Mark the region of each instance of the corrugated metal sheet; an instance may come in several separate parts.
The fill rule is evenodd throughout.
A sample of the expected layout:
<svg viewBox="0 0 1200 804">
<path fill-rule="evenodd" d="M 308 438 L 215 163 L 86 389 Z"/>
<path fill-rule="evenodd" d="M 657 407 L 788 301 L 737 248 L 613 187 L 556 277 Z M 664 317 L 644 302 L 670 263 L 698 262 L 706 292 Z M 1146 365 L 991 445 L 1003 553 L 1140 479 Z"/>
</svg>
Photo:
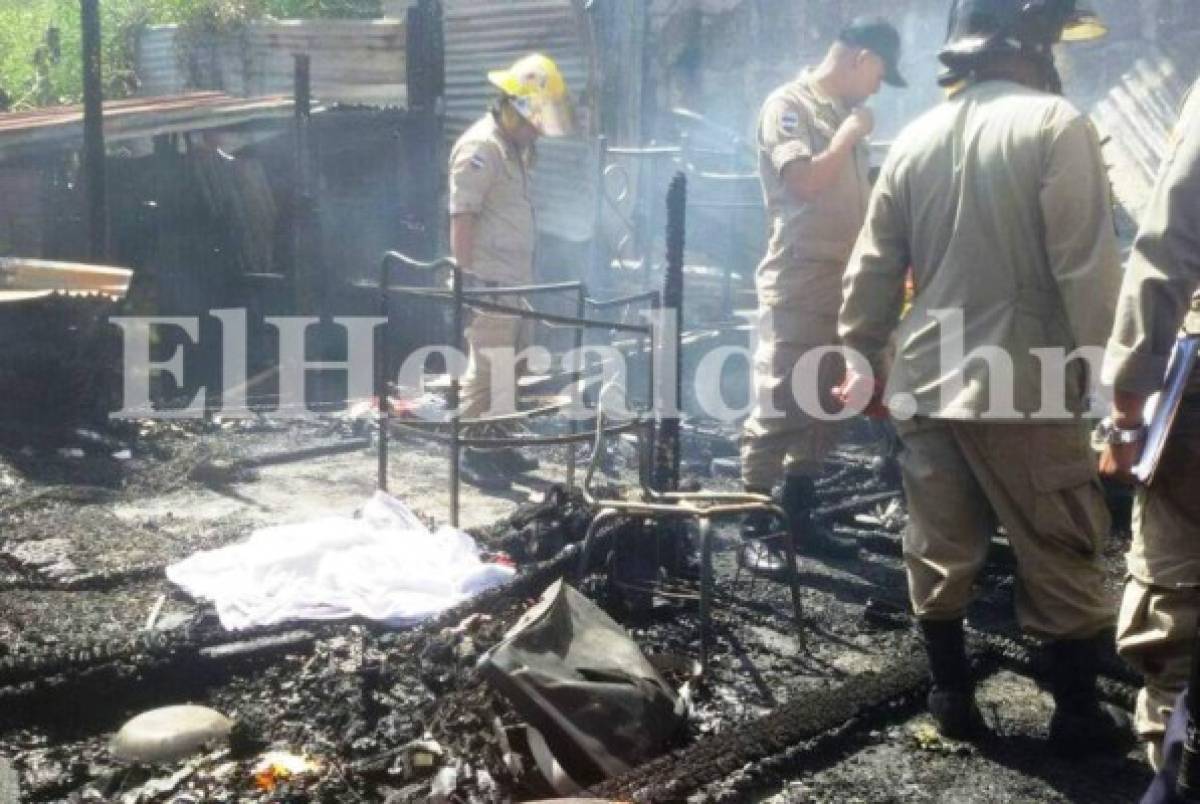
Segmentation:
<svg viewBox="0 0 1200 804">
<path fill-rule="evenodd" d="M 580 129 L 571 140 L 541 140 L 534 176 L 534 190 L 539 230 L 574 242 L 590 239 L 594 227 L 595 149 L 591 146 L 595 76 L 587 19 L 578 2 L 570 0 L 445 0 L 446 128 L 451 142 L 485 112 L 495 93 L 487 81 L 487 71 L 506 66 L 529 52 L 541 52 L 555 59 L 562 70 L 577 106 Z"/>
<path fill-rule="evenodd" d="M 316 20 L 255 23 L 246 32 L 248 62 L 247 79 L 248 94 L 267 94 L 290 91 L 293 84 L 293 53 L 308 53 L 311 57 L 313 95 L 323 102 L 362 103 L 377 106 L 403 106 L 406 100 L 405 85 L 405 23 L 400 20 Z"/>
<path fill-rule="evenodd" d="M 1127 72 L 1093 108 L 1092 115 L 1102 135 L 1106 137 L 1105 157 L 1110 167 L 1110 175 L 1116 196 L 1135 218 L 1139 219 L 1143 208 L 1148 201 L 1163 157 L 1167 152 L 1170 133 L 1174 126 L 1189 84 L 1171 59 L 1160 52 L 1150 51 Z"/>
<path fill-rule="evenodd" d="M 381 4 L 381 9 L 384 17 L 400 19 L 404 19 L 407 11 L 410 5 L 410 0 L 384 0 Z"/>
<path fill-rule="evenodd" d="M 0 168 L 0 254 L 41 254 L 43 246 L 43 218 L 46 202 L 41 172 L 33 168 Z"/>
<path fill-rule="evenodd" d="M 184 95 L 111 101 L 104 103 L 104 126 L 106 141 L 110 144 L 127 140 L 183 131 L 195 131 L 232 126 L 256 120 L 291 116 L 294 105 L 289 97 L 276 96 L 248 99 L 231 97 L 221 92 L 201 92 Z M 83 140 L 83 106 L 41 108 L 30 112 L 0 114 L 0 158 L 51 147 L 64 148 L 81 147 Z"/>
<path fill-rule="evenodd" d="M 183 55 L 177 46 L 178 25 L 156 25 L 143 28 L 138 38 L 136 71 L 139 81 L 138 95 L 148 97 L 181 93 L 190 90 L 221 90 L 233 95 L 245 96 L 249 94 L 246 83 L 246 70 L 244 37 L 240 34 L 198 36 L 188 55 L 189 63 L 186 67 L 182 60 Z M 276 90 L 276 94 L 290 93 L 290 87 Z"/>
<path fill-rule="evenodd" d="M 180 67 L 176 44 L 176 26 L 149 26 L 143 29 L 138 39 L 137 58 L 137 71 L 140 82 L 138 94 L 142 96 L 155 96 L 182 93 L 186 88 L 186 80 Z"/>
<path fill-rule="evenodd" d="M 311 75 L 314 98 L 325 103 L 347 103 L 380 106 L 403 106 L 405 102 L 405 22 L 395 19 L 374 20 L 319 20 L 255 22 L 238 31 L 213 40 L 204 52 L 194 54 L 204 86 L 242 95 L 290 94 L 293 89 L 294 54 L 305 53 L 311 56 Z M 181 69 L 176 44 L 177 26 L 150 26 L 140 36 L 138 72 L 144 94 L 164 88 L 174 92 L 187 84 L 186 73 Z"/>
</svg>

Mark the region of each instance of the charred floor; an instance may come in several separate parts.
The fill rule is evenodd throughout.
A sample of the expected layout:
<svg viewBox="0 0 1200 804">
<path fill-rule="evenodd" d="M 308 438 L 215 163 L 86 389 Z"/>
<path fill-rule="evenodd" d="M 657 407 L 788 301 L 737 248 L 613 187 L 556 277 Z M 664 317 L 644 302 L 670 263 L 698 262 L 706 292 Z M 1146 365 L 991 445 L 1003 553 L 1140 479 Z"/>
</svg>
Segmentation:
<svg viewBox="0 0 1200 804">
<path fill-rule="evenodd" d="M 229 25 L 147 21 L 105 32 L 130 53 L 128 98 L 100 91 L 99 0 L 82 0 L 90 41 L 80 107 L 53 107 L 45 84 L 0 113 L 0 803 L 276 802 L 490 804 L 555 800 L 777 804 L 1134 802 L 1153 777 L 1141 748 L 1071 760 L 1050 751 L 1050 661 L 1015 620 L 1016 556 L 997 526 L 965 626 L 986 734 L 970 743 L 944 739 L 927 711 L 930 669 L 908 596 L 902 541 L 908 518 L 891 426 L 858 417 L 825 465 L 802 512 L 855 546 L 846 558 L 799 557 L 794 587 L 746 571 L 742 516 L 662 518 L 597 502 L 659 503 L 671 492 L 744 493 L 738 440 L 761 387 L 759 312 L 779 308 L 830 327 L 809 345 L 843 343 L 832 275 L 851 254 L 858 225 L 825 254 L 826 229 L 872 210 L 870 182 L 888 175 L 895 147 L 911 121 L 978 79 L 942 70 L 949 0 L 397 0 L 296 3 L 308 7 L 373 6 L 357 19 L 268 19 L 262 2 L 217 3 L 247 17 Z M 217 606 L 167 577 L 183 560 L 243 544 L 264 529 L 357 517 L 384 490 L 427 529 L 460 528 L 507 580 L 404 628 L 375 618 L 287 618 L 278 625 L 231 629 Z M 483 667 L 561 580 L 613 621 L 679 701 L 678 728 L 621 768 L 570 787 L 548 770 L 528 718 Z M 1099 133 L 1094 192 L 1062 206 L 1104 205 L 1078 244 L 1109 241 L 1111 255 L 1130 249 L 1200 60 L 1200 18 L 1185 0 L 1093 0 L 1109 39 L 1063 47 L 1054 76 Z M 893 14 L 903 50 L 864 46 L 853 61 L 904 72 L 910 90 L 884 93 L 861 114 L 862 97 L 840 97 L 827 141 L 768 157 L 754 130 L 768 94 L 837 51 L 860 15 Z M 855 209 L 828 208 L 812 232 L 783 247 L 798 280 L 785 305 L 759 292 L 767 232 L 787 233 L 814 199 L 791 197 L 780 217 L 759 169 L 832 151 L 850 122 Z M 469 360 L 502 340 L 546 346 L 550 368 L 513 367 L 513 412 L 461 423 Z M 172 759 L 131 759 L 118 748 L 130 719 L 182 704 L 207 708 L 227 730 Z M 568 84 L 577 131 L 561 140 L 525 117 L 502 74 L 549 56 L 540 87 Z M 451 212 L 483 205 L 460 194 L 476 172 L 510 179 L 518 213 L 463 250 Z M 531 472 L 502 469 L 504 492 L 464 484 L 457 449 L 496 447 L 505 434 L 542 463 Z M 1114 611 L 1126 576 L 1131 492 L 1109 488 L 1115 526 L 1103 543 L 1105 589 Z M 1100 698 L 1130 712 L 1141 683 L 1104 636 Z M 636 422 L 591 442 L 610 391 L 624 391 Z M 451 158 L 479 126 L 497 125 L 504 170 L 480 153 Z M 1057 330 L 1044 307 L 1017 293 L 1018 331 Z M 910 311 L 925 291 L 911 249 L 894 300 Z M 819 361 L 786 374 L 812 379 L 819 408 L 840 381 Z M 519 272 L 478 273 L 476 245 L 509 253 Z M 495 344 L 469 328 L 487 315 L 523 319 Z M 50 20 L 38 51 L 40 81 L 60 43 L 60 20 Z M 963 275 L 992 265 L 973 245 Z M 777 121 L 790 139 L 802 117 L 791 109 Z M 1102 315 L 1097 281 L 1077 292 Z M 608 349 L 597 361 L 566 359 L 586 347 Z M 576 401 L 589 409 L 585 425 L 565 420 Z M 145 316 L 141 340 L 119 322 Z"/>
<path fill-rule="evenodd" d="M 260 525 L 352 511 L 373 491 L 375 457 L 370 430 L 341 416 L 286 424 L 261 417 L 250 421 L 170 424 L 9 444 L 2 465 L 4 536 L 0 551 L 0 757 L 0 778 L 25 801 L 501 801 L 552 798 L 516 728 L 520 720 L 505 699 L 479 680 L 476 664 L 553 580 L 565 576 L 609 611 L 648 655 L 670 656 L 670 681 L 690 685 L 691 709 L 685 733 L 663 754 L 589 792 L 609 800 L 825 802 L 1003 802 L 1132 801 L 1151 776 L 1139 753 L 1072 763 L 1046 752 L 1045 733 L 1051 702 L 1037 684 L 1043 674 L 1038 646 L 1019 635 L 1012 617 L 1013 557 L 998 535 L 969 620 L 970 645 L 990 736 L 975 745 L 942 740 L 923 710 L 927 671 L 917 634 L 907 615 L 899 533 L 904 523 L 903 498 L 863 432 L 834 455 L 819 488 L 823 519 L 860 546 L 856 560 L 799 562 L 804 625 L 797 630 L 785 586 L 738 572 L 736 522 L 718 531 L 712 655 L 706 673 L 697 673 L 701 624 L 694 600 L 686 596 L 630 594 L 609 569 L 578 579 L 578 544 L 593 514 L 559 485 L 566 469 L 553 460 L 501 498 L 464 489 L 464 524 L 487 550 L 506 553 L 520 566 L 515 580 L 411 630 L 389 630 L 367 621 L 283 626 L 238 633 L 225 632 L 209 606 L 181 595 L 164 577 L 164 567 L 198 550 L 230 544 Z M 112 758 L 109 740 L 126 719 L 150 708 L 181 703 L 210 705 L 239 723 L 227 749 L 164 766 L 127 765 Z M 432 521 L 445 511 L 444 450 L 424 438 L 405 436 L 395 443 L 389 486 Z M 267 746 L 314 760 L 320 771 L 264 786 L 252 770 Z M 617 524 L 600 535 L 601 554 L 616 557 L 654 537 L 653 530 Z M 1138 681 L 1111 656 L 1101 685 L 1105 698 L 1129 707 Z M 613 449 L 605 482 L 631 483 L 637 455 Z M 1109 586 L 1115 594 L 1122 576 L 1120 534 L 1108 543 Z M 728 478 L 691 477 L 706 488 L 733 487 Z"/>
</svg>

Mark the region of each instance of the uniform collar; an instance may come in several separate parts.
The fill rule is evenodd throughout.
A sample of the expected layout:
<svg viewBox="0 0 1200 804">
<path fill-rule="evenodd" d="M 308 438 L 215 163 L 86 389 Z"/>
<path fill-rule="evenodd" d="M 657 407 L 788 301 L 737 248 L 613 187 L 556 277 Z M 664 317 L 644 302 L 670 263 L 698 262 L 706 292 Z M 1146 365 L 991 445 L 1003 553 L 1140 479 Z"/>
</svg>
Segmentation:
<svg viewBox="0 0 1200 804">
<path fill-rule="evenodd" d="M 501 146 L 507 160 L 523 165 L 527 164 L 531 157 L 531 149 L 522 149 L 516 144 L 509 137 L 493 114 L 489 112 L 488 119 L 492 136 Z"/>
<path fill-rule="evenodd" d="M 970 80 L 960 85 L 950 87 L 952 91 L 946 97 L 951 100 L 970 95 L 970 96 L 990 94 L 1034 93 L 1045 94 L 1044 90 L 1039 90 L 1022 83 L 1005 78 L 990 78 L 983 80 Z"/>
<path fill-rule="evenodd" d="M 848 114 L 849 108 L 843 101 L 826 93 L 821 87 L 812 69 L 806 67 L 797 78 L 796 82 L 802 91 L 818 104 L 828 108 L 840 117 Z"/>
</svg>

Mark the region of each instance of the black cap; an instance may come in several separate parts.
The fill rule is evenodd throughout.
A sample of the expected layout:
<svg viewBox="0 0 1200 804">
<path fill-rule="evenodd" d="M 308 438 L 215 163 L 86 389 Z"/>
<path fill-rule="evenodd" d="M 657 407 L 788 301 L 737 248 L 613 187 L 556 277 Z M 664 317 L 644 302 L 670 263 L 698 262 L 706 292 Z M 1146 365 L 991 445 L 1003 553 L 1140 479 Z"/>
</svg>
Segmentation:
<svg viewBox="0 0 1200 804">
<path fill-rule="evenodd" d="M 879 56 L 886 66 L 884 81 L 891 86 L 906 87 L 907 83 L 900 73 L 898 67 L 901 48 L 901 37 L 896 28 L 881 17 L 860 17 L 855 19 L 840 32 L 837 39 L 844 44 L 868 50 Z"/>
</svg>

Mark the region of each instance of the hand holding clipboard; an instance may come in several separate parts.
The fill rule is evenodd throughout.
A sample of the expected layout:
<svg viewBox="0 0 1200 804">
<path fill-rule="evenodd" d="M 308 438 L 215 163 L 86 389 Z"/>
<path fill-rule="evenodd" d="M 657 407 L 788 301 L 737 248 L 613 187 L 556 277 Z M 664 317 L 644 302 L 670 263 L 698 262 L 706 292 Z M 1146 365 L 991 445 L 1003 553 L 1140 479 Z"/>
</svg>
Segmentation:
<svg viewBox="0 0 1200 804">
<path fill-rule="evenodd" d="M 1146 417 L 1149 423 L 1141 455 L 1133 468 L 1133 474 L 1140 483 L 1147 485 L 1151 484 L 1165 450 L 1168 438 L 1176 420 L 1190 378 L 1200 355 L 1200 334 L 1180 335 L 1176 343 L 1169 362 L 1163 390 L 1151 398 L 1147 405 Z"/>
</svg>

